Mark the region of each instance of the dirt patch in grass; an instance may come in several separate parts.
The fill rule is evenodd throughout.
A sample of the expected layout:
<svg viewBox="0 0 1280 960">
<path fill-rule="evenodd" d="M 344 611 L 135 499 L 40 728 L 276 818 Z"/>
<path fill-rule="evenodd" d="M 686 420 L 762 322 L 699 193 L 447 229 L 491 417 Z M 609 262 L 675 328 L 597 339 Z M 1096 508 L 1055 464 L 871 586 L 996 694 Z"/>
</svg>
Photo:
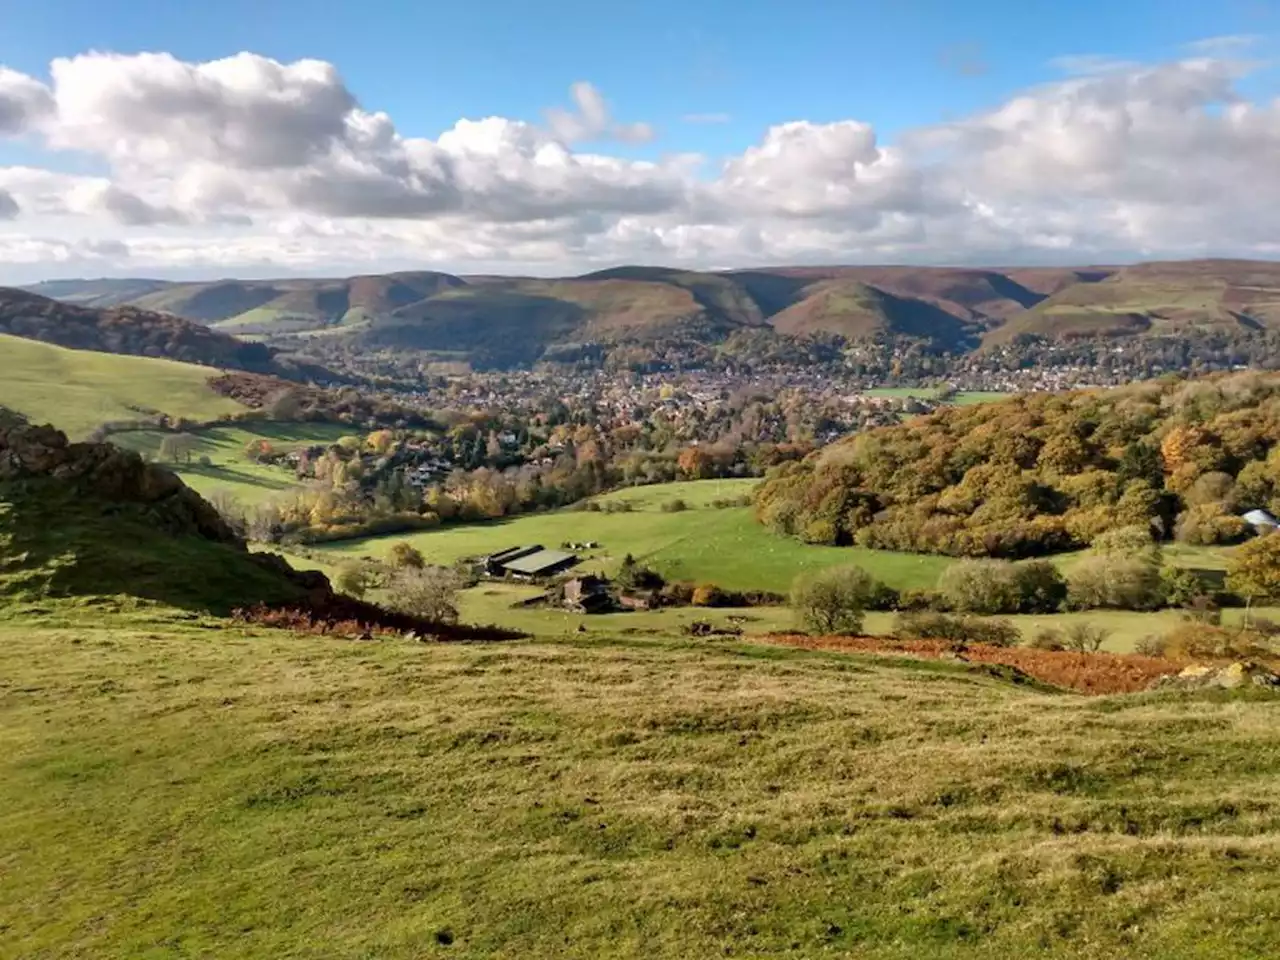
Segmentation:
<svg viewBox="0 0 1280 960">
<path fill-rule="evenodd" d="M 1133 692 L 1148 689 L 1159 677 L 1178 673 L 1186 664 L 1169 660 L 1131 654 L 1087 653 L 1039 650 L 1022 647 L 999 647 L 972 643 L 957 650 L 956 644 L 939 640 L 900 640 L 871 637 L 813 637 L 797 635 L 768 635 L 757 639 L 767 643 L 810 649 L 857 653 L 904 655 L 938 659 L 952 659 L 1011 667 L 1039 681 L 1093 695 Z"/>
</svg>

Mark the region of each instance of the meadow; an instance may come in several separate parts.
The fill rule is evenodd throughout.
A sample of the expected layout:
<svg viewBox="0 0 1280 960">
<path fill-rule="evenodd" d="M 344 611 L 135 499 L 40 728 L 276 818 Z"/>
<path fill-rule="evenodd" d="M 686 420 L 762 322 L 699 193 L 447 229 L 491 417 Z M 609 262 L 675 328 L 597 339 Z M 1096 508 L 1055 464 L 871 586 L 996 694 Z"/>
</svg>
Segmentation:
<svg viewBox="0 0 1280 960">
<path fill-rule="evenodd" d="M 297 489 L 301 486 L 290 471 L 277 466 L 256 463 L 246 456 L 245 449 L 253 441 L 264 440 L 278 451 L 289 451 L 314 445 L 331 443 L 352 432 L 352 428 L 337 424 L 256 422 L 245 426 L 226 426 L 194 431 L 195 442 L 191 449 L 191 462 L 165 464 L 197 492 L 206 497 L 221 493 L 229 494 L 248 506 Z M 158 431 L 130 431 L 111 435 L 111 442 L 122 447 L 135 450 L 159 461 L 160 447 L 166 435 Z M 208 458 L 209 465 L 200 464 L 200 458 Z"/>
<path fill-rule="evenodd" d="M 332 578 L 343 564 L 361 557 L 385 558 L 396 542 L 411 542 L 430 563 L 446 564 L 524 543 L 556 547 L 567 541 L 596 540 L 600 548 L 582 551 L 581 571 L 612 574 L 627 552 L 671 579 L 714 583 L 728 589 L 788 592 L 797 575 L 834 565 L 858 564 L 895 589 L 933 588 L 953 558 L 886 551 L 809 545 L 773 534 L 755 522 L 748 507 L 713 507 L 712 502 L 743 496 L 758 482 L 750 479 L 687 482 L 632 488 L 597 498 L 602 511 L 567 510 L 531 515 L 493 523 L 453 525 L 426 532 L 325 544 L 289 558 L 297 567 L 321 570 Z M 583 616 L 552 609 L 519 606 L 542 591 L 537 587 L 485 582 L 462 594 L 462 611 L 469 619 L 544 634 L 562 634 L 584 629 L 593 636 L 618 630 L 676 636 L 693 620 L 740 627 L 747 633 L 793 630 L 798 624 L 786 607 L 666 610 Z M 1184 621 L 1181 611 L 1136 612 L 1106 610 L 1038 616 L 1009 616 L 1028 643 L 1044 628 L 1062 629 L 1081 621 L 1108 631 L 1107 650 L 1129 653 L 1142 638 L 1164 634 Z M 1207 571 L 1225 570 L 1228 550 L 1170 544 L 1164 549 L 1167 563 Z M 871 611 L 865 618 L 865 633 L 878 636 L 892 633 L 895 614 Z M 1079 551 L 1054 558 L 1065 571 L 1085 554 Z M 632 512 L 603 512 L 604 504 L 629 501 Z M 676 513 L 664 512 L 661 505 L 682 499 L 689 509 Z M 1237 622 L 1244 611 L 1227 610 L 1223 621 Z M 1260 609 L 1255 614 L 1280 618 L 1280 610 Z"/>
<path fill-rule="evenodd" d="M 1157 693 L 1093 699 L 1006 681 L 974 667 L 716 642 L 598 636 L 492 645 L 361 642 L 253 631 L 190 615 L 165 619 L 154 610 L 0 625 L 0 957 L 264 957 L 660 957 L 853 955 L 870 958 L 1145 957 L 1273 957 L 1280 901 L 1280 736 L 1264 693 Z"/>
<path fill-rule="evenodd" d="M 899 588 L 932 586 L 949 562 L 948 558 L 859 549 L 814 546 L 774 535 L 754 521 L 749 507 L 714 508 L 711 501 L 738 497 L 749 492 L 758 481 L 747 479 L 685 482 L 627 489 L 596 498 L 603 509 L 610 503 L 630 503 L 632 512 L 592 512 L 571 509 L 482 524 L 453 525 L 427 532 L 328 545 L 322 552 L 337 562 L 363 555 L 383 557 L 396 542 L 407 541 L 420 550 L 431 563 L 450 564 L 462 558 L 490 553 L 511 545 L 539 543 L 550 548 L 568 541 L 595 540 L 601 548 L 586 553 L 585 570 L 613 571 L 628 553 L 672 579 L 715 583 L 727 589 L 788 591 L 797 574 L 847 562 L 861 564 L 886 583 Z M 679 512 L 663 512 L 662 504 L 682 499 L 689 509 Z"/>
<path fill-rule="evenodd" d="M 197 420 L 210 420 L 245 411 L 247 407 L 217 394 L 207 384 L 219 372 L 211 368 L 165 360 L 74 350 L 41 342 L 0 334 L 0 404 L 41 423 L 50 422 L 74 439 L 82 439 L 105 421 L 140 419 L 139 409 Z"/>
<path fill-rule="evenodd" d="M 862 391 L 866 396 L 902 399 L 916 398 L 921 399 L 932 399 L 936 397 L 936 389 L 913 387 L 885 387 L 883 388 L 873 388 Z M 1001 392 L 983 391 L 959 391 L 946 402 L 950 404 L 961 406 L 992 402 L 1008 398 L 1010 394 Z"/>
</svg>

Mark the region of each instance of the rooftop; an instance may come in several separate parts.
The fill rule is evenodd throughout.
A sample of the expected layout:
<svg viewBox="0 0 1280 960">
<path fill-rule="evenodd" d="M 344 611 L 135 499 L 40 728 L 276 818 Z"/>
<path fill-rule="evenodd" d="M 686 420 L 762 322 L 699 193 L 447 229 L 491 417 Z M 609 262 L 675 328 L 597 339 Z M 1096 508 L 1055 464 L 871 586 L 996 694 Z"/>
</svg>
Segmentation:
<svg viewBox="0 0 1280 960">
<path fill-rule="evenodd" d="M 504 569 L 513 573 L 529 575 L 535 575 L 570 562 L 576 563 L 578 558 L 575 554 L 556 550 L 542 550 L 501 564 Z"/>
</svg>

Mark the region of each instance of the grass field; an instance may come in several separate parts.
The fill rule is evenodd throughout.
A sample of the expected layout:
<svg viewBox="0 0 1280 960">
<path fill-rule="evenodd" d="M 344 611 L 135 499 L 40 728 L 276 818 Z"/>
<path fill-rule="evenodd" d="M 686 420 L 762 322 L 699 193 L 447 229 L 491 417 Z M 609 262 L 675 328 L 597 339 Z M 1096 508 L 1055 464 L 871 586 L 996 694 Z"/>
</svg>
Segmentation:
<svg viewBox="0 0 1280 960">
<path fill-rule="evenodd" d="M 323 548 L 337 560 L 363 555 L 384 556 L 396 542 L 409 541 L 431 562 L 445 564 L 512 545 L 539 543 L 552 548 L 566 541 L 590 539 L 600 542 L 602 548 L 588 553 L 584 569 L 613 570 L 628 553 L 661 571 L 668 579 L 712 582 L 729 589 L 788 590 L 797 574 L 836 564 L 859 563 L 892 587 L 931 587 L 950 561 L 946 558 L 860 549 L 814 546 L 774 535 L 755 522 L 748 507 L 712 508 L 709 502 L 749 492 L 756 480 L 726 480 L 689 482 L 633 488 L 598 498 L 601 503 L 627 501 L 635 508 L 629 513 L 566 511 L 530 515 L 503 522 L 452 526 L 429 532 L 336 544 Z M 662 503 L 682 498 L 691 509 L 676 513 L 662 512 Z"/>
<path fill-rule="evenodd" d="M 897 388 L 884 387 L 860 391 L 868 396 L 903 399 L 912 398 L 931 399 L 936 396 L 936 390 L 928 388 L 905 387 Z M 969 391 L 960 391 L 947 402 L 961 406 L 992 402 L 1008 398 L 1010 394 L 999 392 Z"/>
<path fill-rule="evenodd" d="M 854 956 L 870 958 L 1147 957 L 1273 957 L 1280 912 L 1280 731 L 1262 694 L 1158 694 L 1095 699 L 1011 685 L 957 664 L 900 661 L 722 643 L 594 638 L 488 646 L 346 641 L 244 631 L 210 620 L 157 622 L 134 618 L 58 627 L 0 624 L 0 957 L 280 957 L 284 958 Z"/>
<path fill-rule="evenodd" d="M 255 423 L 250 427 L 219 427 L 196 432 L 197 443 L 192 451 L 193 463 L 166 464 L 183 478 L 188 485 L 204 496 L 226 491 L 246 504 L 255 504 L 300 487 L 290 471 L 274 466 L 257 464 L 246 457 L 244 451 L 250 442 L 261 439 L 267 441 L 277 450 L 290 450 L 317 444 L 330 443 L 352 432 L 352 428 L 341 425 L 316 423 Z M 155 431 L 134 431 L 111 435 L 111 443 L 156 457 L 165 434 Z M 193 461 L 203 456 L 209 458 L 211 466 L 203 466 Z"/>
<path fill-rule="evenodd" d="M 0 405 L 17 411 L 38 422 L 51 422 L 74 439 L 83 438 L 104 421 L 140 419 L 139 408 L 197 420 L 209 420 L 246 410 L 244 406 L 209 389 L 208 380 L 219 372 L 210 368 L 164 360 L 74 350 L 30 340 L 0 334 Z"/>
</svg>

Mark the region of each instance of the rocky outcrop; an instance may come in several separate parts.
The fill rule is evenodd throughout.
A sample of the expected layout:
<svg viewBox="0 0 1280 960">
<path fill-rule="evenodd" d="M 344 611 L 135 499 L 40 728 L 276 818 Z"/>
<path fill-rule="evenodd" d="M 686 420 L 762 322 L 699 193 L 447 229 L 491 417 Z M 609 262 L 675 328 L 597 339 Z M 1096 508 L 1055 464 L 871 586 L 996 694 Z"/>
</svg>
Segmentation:
<svg viewBox="0 0 1280 960">
<path fill-rule="evenodd" d="M 1252 685 L 1280 691 L 1280 675 L 1263 665 L 1244 660 L 1225 665 L 1207 665 L 1199 664 L 1188 666 L 1177 674 L 1160 678 L 1156 685 L 1161 688 L 1207 689 L 1212 688 L 1233 689 Z"/>
<path fill-rule="evenodd" d="M 51 426 L 34 426 L 16 422 L 0 422 L 0 481 L 48 478 L 75 488 L 79 494 L 103 500 L 143 505 L 148 522 L 174 536 L 193 535 L 247 551 L 246 545 L 212 507 L 170 471 L 145 461 L 136 453 L 100 443 L 70 443 L 65 435 Z"/>
</svg>

